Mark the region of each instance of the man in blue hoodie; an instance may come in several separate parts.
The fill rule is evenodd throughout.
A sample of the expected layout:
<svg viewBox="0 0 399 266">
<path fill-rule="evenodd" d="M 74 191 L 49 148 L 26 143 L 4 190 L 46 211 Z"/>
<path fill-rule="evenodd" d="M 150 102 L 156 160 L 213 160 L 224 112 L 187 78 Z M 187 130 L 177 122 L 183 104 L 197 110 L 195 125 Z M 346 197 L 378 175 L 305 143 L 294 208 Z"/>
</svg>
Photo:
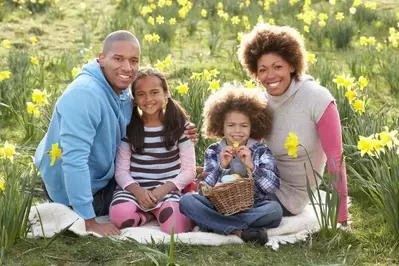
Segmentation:
<svg viewBox="0 0 399 266">
<path fill-rule="evenodd" d="M 98 233 L 102 235 L 113 235 L 121 233 L 113 224 L 100 224 L 95 221 L 95 216 L 108 214 L 108 209 L 115 186 L 114 175 L 114 162 L 117 149 L 126 133 L 126 127 L 130 121 L 132 109 L 132 100 L 127 88 L 133 81 L 139 68 L 140 46 L 136 37 L 127 31 L 118 31 L 110 34 L 105 40 L 103 48 L 98 59 L 84 66 L 82 70 L 64 92 L 57 102 L 47 133 L 38 146 L 35 156 L 36 167 L 40 167 L 41 175 L 49 197 L 53 201 L 72 207 L 75 212 L 85 220 L 86 230 Z M 62 151 L 62 160 L 51 161 L 50 151 L 56 148 L 57 143 Z"/>
</svg>

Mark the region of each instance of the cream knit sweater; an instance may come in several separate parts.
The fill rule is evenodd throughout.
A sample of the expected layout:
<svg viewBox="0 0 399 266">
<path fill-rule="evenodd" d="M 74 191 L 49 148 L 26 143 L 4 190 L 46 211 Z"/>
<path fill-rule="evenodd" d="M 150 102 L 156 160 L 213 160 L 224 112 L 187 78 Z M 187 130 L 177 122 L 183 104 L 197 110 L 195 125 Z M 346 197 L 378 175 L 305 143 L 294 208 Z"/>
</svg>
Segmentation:
<svg viewBox="0 0 399 266">
<path fill-rule="evenodd" d="M 302 76 L 299 81 L 293 80 L 285 93 L 280 96 L 272 96 L 266 93 L 273 116 L 273 124 L 271 134 L 265 138 L 266 144 L 271 150 L 276 159 L 281 178 L 280 189 L 276 194 L 278 198 L 288 211 L 294 214 L 301 213 L 309 201 L 306 185 L 306 173 L 304 165 L 306 163 L 307 173 L 314 189 L 316 185 L 306 152 L 302 147 L 298 147 L 298 158 L 294 158 L 288 155 L 287 151 L 284 147 L 285 142 L 289 132 L 295 133 L 298 137 L 298 141 L 305 146 L 309 153 L 314 168 L 319 174 L 323 174 L 326 161 L 326 156 L 322 148 L 317 130 L 316 124 L 320 119 L 328 106 L 334 99 L 329 91 L 325 88 L 317 84 L 311 76 Z"/>
</svg>

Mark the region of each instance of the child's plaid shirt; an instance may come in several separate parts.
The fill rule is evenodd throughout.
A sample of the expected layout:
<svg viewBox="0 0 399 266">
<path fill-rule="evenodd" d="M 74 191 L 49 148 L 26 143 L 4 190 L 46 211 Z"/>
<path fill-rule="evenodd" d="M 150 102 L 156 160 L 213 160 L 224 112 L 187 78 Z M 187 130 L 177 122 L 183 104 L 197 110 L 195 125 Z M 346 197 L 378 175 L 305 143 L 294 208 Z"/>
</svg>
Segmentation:
<svg viewBox="0 0 399 266">
<path fill-rule="evenodd" d="M 275 192 L 279 189 L 280 185 L 279 171 L 275 160 L 270 150 L 263 144 L 259 142 L 255 142 L 250 148 L 252 156 L 253 163 L 255 167 L 252 173 L 255 183 L 255 199 L 265 199 L 274 200 L 276 199 Z M 230 168 L 226 169 L 221 168 L 220 164 L 221 153 L 223 150 L 221 143 L 214 143 L 208 147 L 205 153 L 205 159 L 204 172 L 210 173 L 208 175 L 204 180 L 209 186 L 215 186 L 222 176 L 232 174 Z"/>
</svg>

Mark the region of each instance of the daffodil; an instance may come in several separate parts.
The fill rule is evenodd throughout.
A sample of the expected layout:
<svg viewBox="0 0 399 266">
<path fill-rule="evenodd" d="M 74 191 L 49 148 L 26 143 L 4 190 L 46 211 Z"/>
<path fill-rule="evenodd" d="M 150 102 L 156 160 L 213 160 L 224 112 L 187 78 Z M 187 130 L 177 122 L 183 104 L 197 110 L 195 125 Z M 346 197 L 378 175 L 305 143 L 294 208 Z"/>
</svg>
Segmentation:
<svg viewBox="0 0 399 266">
<path fill-rule="evenodd" d="M 355 111 L 361 113 L 365 112 L 365 100 L 356 99 L 353 103 L 353 107 Z"/>
<path fill-rule="evenodd" d="M 237 35 L 237 40 L 240 41 L 241 41 L 243 36 L 243 32 L 238 32 Z"/>
<path fill-rule="evenodd" d="M 164 70 L 166 66 L 165 66 L 164 62 L 157 60 L 157 63 L 155 65 L 156 68 L 162 71 Z"/>
<path fill-rule="evenodd" d="M 220 88 L 220 81 L 218 80 L 214 80 L 210 82 L 209 85 L 209 89 L 214 90 L 216 90 Z"/>
<path fill-rule="evenodd" d="M 159 0 L 158 2 L 158 6 L 162 8 L 165 4 L 167 2 L 164 0 Z"/>
<path fill-rule="evenodd" d="M 335 5 L 336 4 L 336 0 L 329 0 L 329 2 L 331 5 Z"/>
<path fill-rule="evenodd" d="M 157 8 L 155 4 L 151 4 L 150 7 L 153 11 L 154 10 Z"/>
<path fill-rule="evenodd" d="M 6 184 L 4 180 L 2 179 L 0 179 L 0 191 L 4 193 L 5 191 Z"/>
<path fill-rule="evenodd" d="M 357 9 L 355 7 L 351 7 L 349 10 L 350 14 L 352 14 L 352 15 L 356 13 Z"/>
<path fill-rule="evenodd" d="M 231 19 L 232 24 L 235 25 L 239 24 L 241 20 L 240 19 L 238 16 L 233 16 Z"/>
<path fill-rule="evenodd" d="M 290 6 L 294 6 L 295 4 L 299 2 L 299 0 L 289 0 L 289 4 Z"/>
<path fill-rule="evenodd" d="M 46 90 L 42 91 L 41 91 L 38 89 L 34 89 L 32 93 L 32 98 L 33 102 L 34 102 L 41 106 L 49 104 L 48 100 L 49 94 L 47 94 Z"/>
<path fill-rule="evenodd" d="M 220 9 L 218 10 L 223 9 L 223 3 L 222 2 L 218 2 L 217 7 L 217 9 Z"/>
<path fill-rule="evenodd" d="M 7 49 L 11 48 L 11 44 L 9 40 L 3 40 L 2 42 L 2 46 Z"/>
<path fill-rule="evenodd" d="M 191 79 L 198 80 L 202 78 L 202 73 L 194 72 L 192 72 L 192 74 L 190 78 Z"/>
<path fill-rule="evenodd" d="M 159 24 L 163 24 L 164 22 L 164 17 L 159 15 L 159 16 L 156 17 L 156 22 Z"/>
<path fill-rule="evenodd" d="M 71 73 L 74 79 L 76 77 L 77 75 L 81 70 L 82 69 L 78 67 L 74 67 L 71 72 Z"/>
<path fill-rule="evenodd" d="M 359 87 L 360 86 L 363 90 L 363 88 L 367 87 L 368 83 L 368 81 L 365 77 L 361 76 L 360 76 L 358 80 Z"/>
<path fill-rule="evenodd" d="M 293 132 L 289 132 L 289 134 L 284 145 L 284 148 L 288 150 L 288 155 L 293 157 L 296 158 L 298 157 L 297 152 L 297 147 L 301 144 L 298 142 L 298 138 Z"/>
<path fill-rule="evenodd" d="M 151 16 L 150 15 L 147 21 L 149 24 L 154 25 L 155 23 L 155 19 Z"/>
<path fill-rule="evenodd" d="M 209 80 L 211 79 L 213 75 L 206 69 L 204 69 L 202 75 L 202 76 L 205 80 Z"/>
<path fill-rule="evenodd" d="M 361 5 L 362 4 L 362 0 L 354 0 L 352 5 L 353 7 L 357 7 Z"/>
<path fill-rule="evenodd" d="M 150 6 L 143 6 L 141 11 L 140 13 L 144 18 L 147 14 L 152 13 L 152 10 Z"/>
<path fill-rule="evenodd" d="M 380 52 L 381 51 L 382 51 L 384 47 L 383 46 L 382 44 L 378 42 L 376 46 L 376 50 Z"/>
<path fill-rule="evenodd" d="M 370 155 L 368 156 L 373 156 L 375 142 L 373 141 L 374 137 L 374 135 L 368 136 L 370 137 L 359 136 L 359 140 L 357 146 L 357 148 L 360 152 L 361 150 L 361 157 L 362 157 L 366 154 Z"/>
<path fill-rule="evenodd" d="M 144 37 L 145 40 L 151 42 L 153 39 L 153 35 L 151 34 L 146 34 Z"/>
<path fill-rule="evenodd" d="M 262 16 L 263 15 L 259 15 L 257 19 L 257 22 L 263 22 L 264 20 Z"/>
<path fill-rule="evenodd" d="M 153 32 L 152 39 L 154 42 L 159 42 L 160 40 L 160 36 L 158 34 L 154 33 Z"/>
<path fill-rule="evenodd" d="M 381 145 L 383 146 L 387 146 L 389 149 L 393 149 L 392 148 L 395 143 L 396 146 L 399 141 L 396 137 L 397 133 L 398 135 L 398 130 L 389 131 L 389 127 L 385 127 L 385 130 L 379 133 L 378 135 L 381 141 Z"/>
<path fill-rule="evenodd" d="M 207 11 L 204 9 L 202 9 L 200 13 L 201 16 L 205 18 L 206 16 L 207 18 Z"/>
<path fill-rule="evenodd" d="M 169 21 L 170 26 L 171 25 L 175 25 L 177 21 L 176 18 L 170 18 Z"/>
<path fill-rule="evenodd" d="M 309 26 L 305 25 L 304 27 L 304 31 L 308 33 L 310 32 Z"/>
<path fill-rule="evenodd" d="M 269 24 L 271 25 L 275 25 L 275 20 L 272 18 L 271 17 L 268 21 Z"/>
<path fill-rule="evenodd" d="M 33 114 L 35 117 L 39 117 L 40 115 L 40 111 L 37 107 L 37 105 L 31 102 L 27 102 L 26 105 L 27 105 L 26 109 L 29 114 Z"/>
<path fill-rule="evenodd" d="M 245 88 L 254 88 L 256 87 L 255 83 L 251 80 L 244 80 L 244 84 Z"/>
<path fill-rule="evenodd" d="M 55 163 L 56 159 L 62 160 L 61 159 L 62 149 L 59 148 L 59 144 L 57 143 L 53 144 L 52 143 L 52 148 L 50 152 L 49 153 L 49 154 L 51 158 L 50 166 L 53 166 Z"/>
<path fill-rule="evenodd" d="M 213 77 L 217 77 L 220 73 L 216 68 L 214 69 L 212 69 L 209 71 L 212 76 Z"/>
<path fill-rule="evenodd" d="M 180 85 L 176 87 L 176 89 L 180 95 L 183 95 L 187 93 L 189 89 L 187 85 L 187 83 L 183 84 L 180 84 Z"/>
<path fill-rule="evenodd" d="M 316 63 L 317 61 L 316 55 L 311 53 L 308 53 L 307 58 L 308 62 L 312 64 Z"/>
<path fill-rule="evenodd" d="M 351 104 L 353 101 L 356 97 L 356 91 L 354 90 L 348 89 L 345 94 L 345 96 Z"/>
<path fill-rule="evenodd" d="M 365 3 L 365 8 L 373 10 L 377 9 L 376 8 L 376 3 L 374 2 L 369 2 L 369 1 Z"/>
<path fill-rule="evenodd" d="M 8 159 L 12 161 L 13 159 L 14 153 L 15 155 L 16 146 L 12 144 L 8 143 L 8 141 L 6 141 L 3 148 L 1 148 L 0 154 L 2 154 L 2 157 Z"/>
<path fill-rule="evenodd" d="M 165 65 L 168 66 L 172 63 L 172 56 L 170 55 L 168 55 L 164 60 Z"/>
<path fill-rule="evenodd" d="M 4 80 L 5 79 L 9 79 L 12 73 L 9 71 L 4 71 L 0 72 L 0 81 Z"/>
<path fill-rule="evenodd" d="M 171 6 L 172 4 L 172 0 L 166 0 L 166 4 L 165 2 L 166 6 Z"/>
<path fill-rule="evenodd" d="M 319 13 L 318 18 L 320 20 L 327 20 L 328 19 L 328 15 L 325 13 Z"/>
<path fill-rule="evenodd" d="M 35 65 L 36 65 L 40 62 L 39 61 L 36 57 L 31 56 L 33 57 L 30 57 L 30 62 Z"/>
<path fill-rule="evenodd" d="M 178 13 L 180 18 L 184 19 L 186 16 L 188 12 L 188 8 L 186 7 L 181 7 L 183 8 L 179 9 Z"/>
<path fill-rule="evenodd" d="M 345 17 L 343 12 L 338 12 L 336 15 L 336 20 L 339 20 L 340 21 L 344 19 Z"/>
<path fill-rule="evenodd" d="M 30 38 L 30 41 L 32 45 L 36 45 L 38 42 L 38 40 L 36 36 L 34 36 Z"/>
</svg>

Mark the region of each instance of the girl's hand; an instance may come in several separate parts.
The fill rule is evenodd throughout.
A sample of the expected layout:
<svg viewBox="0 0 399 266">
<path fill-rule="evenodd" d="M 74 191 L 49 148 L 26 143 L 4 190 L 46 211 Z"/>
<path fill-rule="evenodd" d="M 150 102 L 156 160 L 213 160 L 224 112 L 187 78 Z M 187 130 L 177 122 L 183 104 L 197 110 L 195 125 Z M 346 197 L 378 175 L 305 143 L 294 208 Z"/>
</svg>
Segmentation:
<svg viewBox="0 0 399 266">
<path fill-rule="evenodd" d="M 255 170 L 254 169 L 254 165 L 252 161 L 252 157 L 250 149 L 246 146 L 241 146 L 237 148 L 237 154 L 242 163 L 251 171 Z"/>
<path fill-rule="evenodd" d="M 152 192 L 143 188 L 140 188 L 142 189 L 137 191 L 135 196 L 139 205 L 143 208 L 148 209 L 152 208 L 156 205 L 157 201 L 156 197 L 154 196 Z"/>
<path fill-rule="evenodd" d="M 227 146 L 225 150 L 221 153 L 221 161 L 220 165 L 221 167 L 226 169 L 232 160 L 236 152 L 236 149 L 230 146 Z"/>
<path fill-rule="evenodd" d="M 172 182 L 168 182 L 156 188 L 151 191 L 153 196 L 156 198 L 156 203 L 157 203 L 165 197 L 165 195 L 174 190 L 177 190 L 177 187 Z"/>
</svg>

